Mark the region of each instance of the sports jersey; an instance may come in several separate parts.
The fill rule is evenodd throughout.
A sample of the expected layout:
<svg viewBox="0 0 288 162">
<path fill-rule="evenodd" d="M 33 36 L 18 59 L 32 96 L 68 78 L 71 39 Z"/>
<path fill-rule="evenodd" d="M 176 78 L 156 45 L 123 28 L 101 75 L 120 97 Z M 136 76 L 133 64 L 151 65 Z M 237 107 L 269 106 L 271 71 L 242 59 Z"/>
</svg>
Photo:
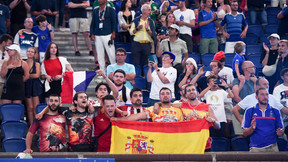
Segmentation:
<svg viewBox="0 0 288 162">
<path fill-rule="evenodd" d="M 42 30 L 38 27 L 40 26 L 35 26 L 32 28 L 32 32 L 36 33 L 38 37 L 39 45 L 38 51 L 41 52 L 46 52 L 46 49 L 48 45 L 52 42 L 50 32 L 47 26 L 45 30 Z"/>
<path fill-rule="evenodd" d="M 94 136 L 97 137 L 104 131 L 107 129 L 110 124 L 110 118 L 109 118 L 104 114 L 106 113 L 102 113 L 98 115 L 94 118 Z M 97 148 L 97 152 L 108 152 L 110 151 L 111 139 L 111 126 L 105 133 L 98 138 L 97 143 L 98 141 Z"/>
<path fill-rule="evenodd" d="M 158 115 L 153 112 L 154 105 L 145 110 L 146 113 L 148 118 L 151 118 L 153 122 L 172 122 L 183 121 L 183 114 L 180 108 L 171 107 L 169 108 L 164 108 L 160 107 L 159 109 L 159 113 Z"/>
<path fill-rule="evenodd" d="M 137 109 L 132 106 L 128 105 L 130 106 L 126 105 L 121 105 L 123 106 L 120 106 L 117 108 L 123 111 L 125 111 L 129 114 L 126 116 L 130 116 L 132 114 L 136 114 L 144 111 L 146 108 L 141 107 L 140 109 Z"/>
<path fill-rule="evenodd" d="M 21 50 L 20 53 L 22 59 L 27 59 L 27 56 L 26 51 L 27 51 L 29 47 L 38 47 L 38 39 L 37 34 L 33 33 L 34 32 L 28 33 L 24 31 L 21 36 L 20 34 L 19 36 L 18 32 L 15 36 L 14 41 L 15 44 L 19 44 Z"/>
</svg>

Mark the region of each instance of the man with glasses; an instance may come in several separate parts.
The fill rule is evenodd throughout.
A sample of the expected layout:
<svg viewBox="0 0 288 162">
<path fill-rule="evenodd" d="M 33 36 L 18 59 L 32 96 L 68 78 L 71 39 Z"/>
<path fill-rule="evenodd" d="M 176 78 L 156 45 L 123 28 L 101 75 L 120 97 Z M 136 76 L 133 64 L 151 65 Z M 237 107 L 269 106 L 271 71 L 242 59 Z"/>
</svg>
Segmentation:
<svg viewBox="0 0 288 162">
<path fill-rule="evenodd" d="M 6 47 L 10 46 L 12 43 L 13 39 L 10 35 L 6 34 L 3 34 L 0 39 L 0 50 L 1 54 L 0 65 L 0 70 L 4 61 L 8 60 L 9 57 L 7 51 L 6 52 Z M 5 83 L 5 78 L 2 78 L 0 75 L 0 98 L 1 98 L 3 87 Z M 2 103 L 0 100 L 0 104 Z"/>
<path fill-rule="evenodd" d="M 32 33 L 33 23 L 33 22 L 32 18 L 26 18 L 24 22 L 25 29 L 23 29 L 21 34 L 19 34 L 19 32 L 15 35 L 14 42 L 15 44 L 19 44 L 21 50 L 20 53 L 21 57 L 23 60 L 27 60 L 27 56 L 26 52 L 29 47 L 36 47 L 36 48 L 38 52 L 38 40 L 37 33 L 36 35 L 33 31 Z M 37 51 L 36 59 L 37 58 L 39 57 L 39 56 Z"/>
<path fill-rule="evenodd" d="M 126 81 L 125 86 L 129 88 L 130 89 L 132 89 L 135 83 L 134 78 L 135 80 L 135 69 L 134 65 L 127 63 L 125 63 L 126 57 L 127 57 L 126 50 L 122 48 L 118 48 L 116 51 L 116 63 L 111 65 L 107 66 L 107 75 L 111 81 L 112 79 L 113 81 L 114 72 L 118 69 L 122 69 L 126 74 Z"/>
<path fill-rule="evenodd" d="M 243 13 L 239 13 L 238 10 L 238 2 L 237 0 L 233 0 L 231 3 L 231 13 L 227 13 L 224 17 L 220 25 L 220 28 L 224 35 L 226 39 L 225 49 L 225 53 L 234 53 L 234 46 L 237 41 L 243 41 L 243 37 L 244 39 L 246 36 L 247 31 L 248 27 L 248 24 L 245 17 Z M 226 32 L 224 26 L 226 23 Z M 242 28 L 242 27 L 244 27 L 243 31 Z"/>
</svg>

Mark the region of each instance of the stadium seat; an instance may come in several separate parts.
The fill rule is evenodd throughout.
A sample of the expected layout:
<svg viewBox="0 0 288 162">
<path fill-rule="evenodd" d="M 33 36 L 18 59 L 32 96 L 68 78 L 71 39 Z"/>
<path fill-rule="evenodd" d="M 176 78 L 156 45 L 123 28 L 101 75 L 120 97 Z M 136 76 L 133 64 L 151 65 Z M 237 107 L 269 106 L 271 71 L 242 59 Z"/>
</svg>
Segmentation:
<svg viewBox="0 0 288 162">
<path fill-rule="evenodd" d="M 201 55 L 202 63 L 203 65 L 208 66 L 210 65 L 211 60 L 213 60 L 215 53 L 206 53 Z"/>
<path fill-rule="evenodd" d="M 263 31 L 262 33 L 263 29 L 262 25 L 249 25 L 247 32 L 247 36 L 249 34 L 253 34 L 257 36 L 257 37 L 261 37 L 263 33 Z"/>
<path fill-rule="evenodd" d="M 146 79 L 144 77 L 140 76 L 135 76 L 135 85 L 132 87 L 136 88 L 145 89 L 146 81 Z"/>
<path fill-rule="evenodd" d="M 273 16 L 267 15 L 268 26 L 269 25 L 274 25 L 272 24 L 277 25 L 278 23 L 278 21 L 277 16 Z"/>
<path fill-rule="evenodd" d="M 260 62 L 261 53 L 260 55 L 258 55 L 252 54 L 254 55 L 249 55 L 248 54 L 247 59 L 253 62 L 257 69 L 258 68 L 263 68 L 263 66 Z"/>
<path fill-rule="evenodd" d="M 143 96 L 143 104 L 147 104 L 148 102 L 149 97 L 150 93 L 150 91 L 146 90 L 142 90 Z"/>
<path fill-rule="evenodd" d="M 264 42 L 267 46 L 271 46 L 270 45 L 269 39 L 266 38 L 271 35 L 269 34 L 263 34 L 260 39 L 261 40 L 261 44 Z"/>
<path fill-rule="evenodd" d="M 287 141 L 282 138 L 278 138 L 277 141 L 277 143 L 279 151 L 285 151 L 287 145 Z"/>
<path fill-rule="evenodd" d="M 234 151 L 249 151 L 249 143 L 247 137 L 235 137 L 231 139 L 231 144 L 233 152 Z"/>
<path fill-rule="evenodd" d="M 246 38 L 244 38 L 244 41 L 246 45 L 258 45 L 260 43 L 257 35 L 256 35 L 252 33 L 248 33 L 246 36 Z"/>
<path fill-rule="evenodd" d="M 133 64 L 133 61 L 131 52 L 126 52 L 126 56 L 127 54 L 125 62 L 131 64 Z"/>
<path fill-rule="evenodd" d="M 136 74 L 136 76 L 141 76 L 142 70 L 140 66 L 141 65 L 134 65 Z"/>
<path fill-rule="evenodd" d="M 230 143 L 228 139 L 224 137 L 212 137 L 212 143 L 211 148 L 212 152 L 220 152 L 229 151 L 230 149 Z"/>
<path fill-rule="evenodd" d="M 225 56 L 226 60 L 225 65 L 232 66 L 232 63 L 235 56 L 235 53 L 226 53 Z"/>
<path fill-rule="evenodd" d="M 282 10 L 280 7 L 268 7 L 267 9 L 266 7 L 267 16 L 273 16 L 277 17 L 278 13 Z"/>
<path fill-rule="evenodd" d="M 125 52 L 132 52 L 131 45 L 131 43 L 116 42 L 115 42 L 115 49 L 119 48 L 123 48 L 127 51 Z"/>
<path fill-rule="evenodd" d="M 254 54 L 258 55 L 261 55 L 262 49 L 262 45 L 260 44 L 258 45 L 247 45 L 246 48 L 246 56 L 248 57 L 250 55 L 256 55 Z"/>
<path fill-rule="evenodd" d="M 199 54 L 197 54 L 193 52 L 192 53 L 188 53 L 188 57 L 191 58 L 193 58 L 196 62 L 198 65 L 200 63 L 201 55 Z"/>
<path fill-rule="evenodd" d="M 148 65 L 144 65 L 143 67 L 144 77 L 147 78 L 147 74 L 149 69 Z M 154 69 L 152 66 L 152 71 L 153 73 Z"/>
<path fill-rule="evenodd" d="M 265 28 L 265 34 L 268 34 L 277 33 L 278 25 L 267 25 Z"/>
<path fill-rule="evenodd" d="M 26 134 L 27 125 L 26 122 L 22 121 L 8 121 L 2 124 L 1 125 L 1 129 L 4 136 L 4 137 L 8 139 L 9 138 L 24 138 Z"/>
<path fill-rule="evenodd" d="M 46 103 L 41 103 L 37 105 L 36 108 L 36 114 L 40 113 L 47 105 Z"/>
<path fill-rule="evenodd" d="M 12 103 L 8 104 L 2 104 L 0 107 L 0 111 L 2 118 L 2 123 L 6 122 L 7 121 L 20 121 L 22 116 L 24 112 L 24 105 L 20 104 L 17 104 Z"/>
<path fill-rule="evenodd" d="M 16 138 L 6 139 L 7 138 L 3 139 L 2 144 L 2 148 L 4 152 L 24 152 L 22 151 L 26 150 L 26 148 L 25 139 L 23 138 Z"/>
</svg>

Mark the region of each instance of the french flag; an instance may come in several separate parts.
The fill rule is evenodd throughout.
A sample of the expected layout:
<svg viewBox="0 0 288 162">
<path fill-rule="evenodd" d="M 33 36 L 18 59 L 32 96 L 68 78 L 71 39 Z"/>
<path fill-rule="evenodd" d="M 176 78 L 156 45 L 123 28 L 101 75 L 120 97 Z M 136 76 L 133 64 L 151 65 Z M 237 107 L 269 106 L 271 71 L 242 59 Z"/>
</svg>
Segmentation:
<svg viewBox="0 0 288 162">
<path fill-rule="evenodd" d="M 73 96 L 74 96 L 76 92 L 86 92 L 88 86 L 96 74 L 96 71 L 82 71 L 78 72 L 65 72 L 65 76 L 63 78 L 62 86 L 62 90 L 61 97 L 62 103 L 68 103 L 72 104 L 73 102 Z"/>
</svg>

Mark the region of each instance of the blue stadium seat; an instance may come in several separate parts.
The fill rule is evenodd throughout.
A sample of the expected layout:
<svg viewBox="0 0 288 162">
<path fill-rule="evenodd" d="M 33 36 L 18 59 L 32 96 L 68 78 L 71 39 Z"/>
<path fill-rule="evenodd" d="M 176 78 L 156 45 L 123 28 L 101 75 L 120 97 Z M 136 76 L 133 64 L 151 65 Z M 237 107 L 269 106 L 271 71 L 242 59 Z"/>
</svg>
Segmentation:
<svg viewBox="0 0 288 162">
<path fill-rule="evenodd" d="M 123 48 L 127 51 L 125 52 L 132 52 L 131 45 L 131 43 L 116 42 L 115 42 L 115 49 L 119 48 Z"/>
<path fill-rule="evenodd" d="M 262 49 L 262 45 L 260 44 L 258 45 L 247 45 L 246 48 L 246 54 L 247 58 L 249 55 L 253 55 L 258 54 L 256 55 L 260 54 L 261 56 Z"/>
<path fill-rule="evenodd" d="M 277 33 L 278 25 L 267 25 L 265 28 L 265 34 L 268 34 Z"/>
<path fill-rule="evenodd" d="M 267 16 L 276 16 L 276 18 L 278 14 L 282 9 L 279 7 L 268 7 L 267 9 L 266 7 Z"/>
<path fill-rule="evenodd" d="M 150 93 L 150 91 L 146 90 L 142 90 L 143 96 L 143 104 L 146 104 L 147 105 Z"/>
<path fill-rule="evenodd" d="M 260 55 L 258 55 L 252 54 L 254 55 L 249 55 L 248 54 L 247 59 L 253 62 L 257 69 L 258 68 L 263 68 L 263 66 L 260 62 L 261 53 Z"/>
<path fill-rule="evenodd" d="M 136 74 L 136 76 L 141 76 L 142 70 L 140 65 L 134 65 Z"/>
<path fill-rule="evenodd" d="M 279 138 L 278 136 L 277 143 L 279 151 L 285 151 L 287 145 L 287 141 L 282 138 Z"/>
<path fill-rule="evenodd" d="M 131 64 L 133 64 L 133 61 L 131 52 L 126 52 L 126 56 L 127 54 L 125 62 Z"/>
<path fill-rule="evenodd" d="M 36 108 L 36 114 L 40 113 L 47 105 L 46 103 L 41 103 L 37 105 Z"/>
<path fill-rule="evenodd" d="M 246 137 L 235 137 L 231 139 L 231 144 L 233 152 L 234 151 L 249 151 L 249 145 L 248 138 Z"/>
<path fill-rule="evenodd" d="M 136 88 L 145 89 L 146 81 L 147 80 L 143 77 L 139 76 L 135 76 L 135 85 L 132 87 Z"/>
<path fill-rule="evenodd" d="M 4 152 L 24 152 L 22 151 L 26 150 L 26 148 L 25 139 L 23 138 L 14 138 L 8 139 L 10 138 L 6 139 L 7 138 L 3 139 L 2 144 L 2 148 Z"/>
<path fill-rule="evenodd" d="M 266 38 L 271 35 L 269 34 L 263 34 L 260 39 L 261 40 L 261 44 L 264 42 L 268 47 L 270 44 L 269 39 Z"/>
<path fill-rule="evenodd" d="M 16 104 L 10 103 L 12 104 L 2 104 L 0 107 L 0 111 L 2 118 L 2 123 L 6 122 L 7 121 L 20 121 L 22 116 L 24 112 L 24 105 L 20 104 Z"/>
<path fill-rule="evenodd" d="M 149 69 L 148 65 L 144 65 L 143 67 L 144 77 L 147 78 L 147 74 Z M 153 73 L 154 69 L 152 66 L 152 71 Z"/>
<path fill-rule="evenodd" d="M 210 65 L 211 60 L 213 60 L 215 53 L 206 53 L 201 55 L 202 63 L 203 65 L 208 66 Z"/>
<path fill-rule="evenodd" d="M 201 55 L 199 54 L 197 54 L 193 52 L 192 53 L 188 53 L 188 57 L 191 58 L 193 58 L 196 62 L 198 65 L 200 63 Z"/>
<path fill-rule="evenodd" d="M 235 53 L 226 53 L 225 56 L 226 60 L 225 65 L 233 66 L 232 65 L 232 63 L 235 56 Z"/>
<path fill-rule="evenodd" d="M 262 25 L 249 25 L 247 32 L 247 34 L 254 34 L 258 37 L 261 37 L 263 33 L 263 29 Z"/>
<path fill-rule="evenodd" d="M 26 134 L 27 125 L 26 122 L 22 121 L 8 121 L 1 124 L 1 129 L 3 134 L 5 138 L 24 138 Z"/>
<path fill-rule="evenodd" d="M 268 26 L 269 25 L 278 24 L 278 20 L 277 16 L 273 16 L 267 15 Z"/>
<path fill-rule="evenodd" d="M 212 143 L 211 148 L 212 152 L 220 152 L 229 151 L 230 149 L 230 143 L 228 139 L 224 137 L 212 137 Z"/>
<path fill-rule="evenodd" d="M 259 44 L 259 40 L 258 36 L 252 33 L 248 33 L 246 36 L 246 38 L 244 38 L 244 41 L 246 45 L 258 45 Z"/>
</svg>

